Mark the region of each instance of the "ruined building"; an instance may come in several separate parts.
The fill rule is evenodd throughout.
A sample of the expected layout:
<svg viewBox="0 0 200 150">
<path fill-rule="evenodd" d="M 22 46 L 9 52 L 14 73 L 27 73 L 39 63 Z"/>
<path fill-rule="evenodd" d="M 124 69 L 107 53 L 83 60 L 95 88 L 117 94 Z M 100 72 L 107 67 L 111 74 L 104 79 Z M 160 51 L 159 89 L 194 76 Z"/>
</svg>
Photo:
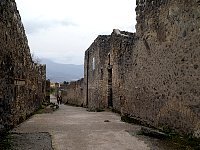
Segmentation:
<svg viewBox="0 0 200 150">
<path fill-rule="evenodd" d="M 124 115 L 128 116 L 155 127 L 162 129 L 169 128 L 184 134 L 192 134 L 193 136 L 200 137 L 200 10 L 200 2 L 196 0 L 137 0 L 137 5 L 136 10 L 137 18 L 136 33 L 131 33 L 114 30 L 112 34 L 99 36 L 92 44 L 85 53 L 84 78 L 84 83 L 81 87 L 83 91 L 82 96 L 82 104 L 92 110 L 110 107 Z M 70 83 L 65 93 L 65 101 L 67 101 L 69 94 L 71 102 L 76 89 Z"/>
<path fill-rule="evenodd" d="M 16 6 L 15 0 L 0 0 L 0 63 L 0 131 L 4 129 L 9 129 L 13 127 L 25 119 L 29 116 L 36 110 L 40 107 L 42 102 L 45 101 L 46 93 L 46 66 L 35 63 L 32 59 L 26 35 L 21 20 L 19 13 Z"/>
<path fill-rule="evenodd" d="M 63 90 L 62 93 L 63 102 L 69 104 L 79 106 L 83 106 L 84 102 L 84 93 L 83 89 L 84 85 L 84 80 L 83 78 L 77 81 L 73 81 L 69 83 L 71 84 L 66 84 L 62 86 L 61 90 Z"/>
</svg>

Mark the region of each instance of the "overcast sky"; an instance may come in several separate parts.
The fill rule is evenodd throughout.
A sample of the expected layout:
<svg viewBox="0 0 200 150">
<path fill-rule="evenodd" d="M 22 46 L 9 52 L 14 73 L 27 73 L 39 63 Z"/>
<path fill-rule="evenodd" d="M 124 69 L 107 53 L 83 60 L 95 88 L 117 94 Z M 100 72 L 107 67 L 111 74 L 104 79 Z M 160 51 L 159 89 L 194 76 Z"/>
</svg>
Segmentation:
<svg viewBox="0 0 200 150">
<path fill-rule="evenodd" d="M 116 28 L 125 31 L 134 32 L 135 30 L 136 17 L 135 16 L 135 0 L 16 0 L 17 5 L 28 37 L 29 44 L 31 51 L 35 55 L 40 58 L 47 58 L 60 63 L 73 64 L 83 64 L 84 58 L 84 53 L 96 38 L 98 35 L 107 34 L 111 34 L 112 30 Z"/>
</svg>

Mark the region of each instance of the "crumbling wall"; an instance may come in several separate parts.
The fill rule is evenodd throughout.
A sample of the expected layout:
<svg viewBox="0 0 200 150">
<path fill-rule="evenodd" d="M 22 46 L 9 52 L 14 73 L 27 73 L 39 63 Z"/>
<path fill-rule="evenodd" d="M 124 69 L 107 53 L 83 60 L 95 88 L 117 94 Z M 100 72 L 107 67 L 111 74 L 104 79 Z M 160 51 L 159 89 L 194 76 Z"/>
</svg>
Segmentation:
<svg viewBox="0 0 200 150">
<path fill-rule="evenodd" d="M 77 81 L 73 81 L 68 84 L 64 86 L 63 85 L 62 94 L 61 92 L 62 99 L 64 104 L 69 104 L 79 106 L 83 106 L 84 102 L 84 98 L 83 87 L 84 83 L 83 78 Z"/>
<path fill-rule="evenodd" d="M 22 24 L 21 19 L 14 0 L 1 0 L 0 3 L 0 58 L 0 130 L 5 128 L 7 129 L 11 128 L 31 115 L 34 111 L 38 109 L 45 97 L 45 90 L 46 70 L 46 66 L 34 63 L 31 57 L 30 50 L 28 44 L 27 38 Z"/>
<path fill-rule="evenodd" d="M 121 104 L 124 97 L 124 75 L 128 70 L 130 68 L 130 64 L 132 55 L 132 49 L 134 42 L 137 38 L 136 38 L 135 34 L 118 30 L 119 29 L 115 29 L 111 35 L 107 35 L 98 36 L 97 38 L 88 49 L 86 52 L 85 61 L 85 88 L 89 89 L 85 91 L 88 95 L 88 107 L 90 110 L 94 110 L 108 108 L 112 108 L 119 112 L 121 111 Z"/>
<path fill-rule="evenodd" d="M 133 33 L 121 31 L 117 29 L 114 29 L 111 35 L 111 47 L 112 47 L 110 55 L 111 59 L 112 73 L 112 90 L 113 94 L 112 98 L 113 104 L 113 109 L 118 112 L 121 112 L 121 108 L 124 103 L 126 96 L 126 91 L 130 89 L 125 89 L 125 83 L 126 77 L 125 79 L 125 74 L 127 74 L 133 66 L 132 65 L 132 60 L 133 52 L 134 54 L 133 48 L 137 39 L 136 35 Z"/>
<path fill-rule="evenodd" d="M 132 36 L 132 40 L 125 40 L 129 37 L 117 30 L 112 33 L 111 42 L 111 62 L 112 72 L 113 108 L 117 110 L 121 110 L 122 115 L 128 115 L 158 128 L 169 128 L 174 129 L 180 133 L 199 135 L 199 118 L 200 112 L 198 111 L 200 107 L 199 103 L 200 93 L 200 84 L 199 80 L 200 74 L 199 66 L 200 62 L 199 56 L 200 40 L 199 32 L 200 26 L 200 20 L 199 3 L 196 1 L 177 1 L 179 0 L 169 1 L 137 1 L 137 6 L 136 10 L 137 16 L 136 35 Z"/>
<path fill-rule="evenodd" d="M 108 71 L 109 57 L 109 53 L 111 49 L 110 40 L 110 36 L 104 35 L 100 35 L 102 36 L 98 36 L 88 49 L 86 52 L 85 61 L 85 67 L 84 69 L 85 73 L 84 80 L 85 78 L 86 97 L 85 95 L 86 100 L 86 104 L 87 103 L 90 110 L 102 109 L 103 108 L 108 107 L 107 96 L 108 98 L 107 92 L 108 94 Z"/>
<path fill-rule="evenodd" d="M 46 97 L 45 101 L 46 103 L 50 103 L 50 99 L 51 87 L 50 88 L 51 83 L 49 79 L 47 80 L 46 81 Z"/>
<path fill-rule="evenodd" d="M 137 6 L 136 11 L 137 17 L 136 34 L 114 30 L 111 36 L 100 36 L 94 41 L 85 54 L 84 92 L 85 104 L 92 110 L 104 108 L 109 106 L 120 112 L 123 115 L 127 115 L 133 118 L 155 127 L 163 129 L 168 128 L 173 129 L 179 133 L 190 134 L 200 138 L 200 66 L 200 5 L 199 1 L 195 0 L 137 0 Z"/>
<path fill-rule="evenodd" d="M 200 121 L 200 112 L 198 111 L 200 108 L 200 84 L 199 80 L 200 76 L 200 71 L 199 67 L 200 61 L 200 41 L 200 11 L 200 7 L 198 1 L 176 0 L 161 1 L 138 1 L 136 10 L 137 14 L 137 31 L 136 33 L 139 39 L 136 45 L 133 49 L 132 66 L 131 70 L 125 74 L 125 89 L 128 89 L 126 93 L 126 100 L 123 107 L 123 114 L 128 114 L 137 119 L 159 128 L 169 128 L 174 129 L 180 133 L 199 135 Z"/>
</svg>

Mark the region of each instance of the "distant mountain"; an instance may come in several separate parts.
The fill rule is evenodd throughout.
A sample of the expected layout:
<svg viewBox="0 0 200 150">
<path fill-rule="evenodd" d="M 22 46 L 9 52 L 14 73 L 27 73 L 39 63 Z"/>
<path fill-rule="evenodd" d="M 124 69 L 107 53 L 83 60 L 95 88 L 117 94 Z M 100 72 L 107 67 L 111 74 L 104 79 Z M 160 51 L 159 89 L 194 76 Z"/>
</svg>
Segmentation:
<svg viewBox="0 0 200 150">
<path fill-rule="evenodd" d="M 62 64 L 54 62 L 48 59 L 43 58 L 41 59 L 40 59 L 42 64 L 46 64 L 47 68 L 47 79 L 49 79 L 54 82 L 72 81 L 77 80 L 81 78 L 83 78 L 84 70 L 84 66 L 82 65 L 66 64 Z"/>
</svg>

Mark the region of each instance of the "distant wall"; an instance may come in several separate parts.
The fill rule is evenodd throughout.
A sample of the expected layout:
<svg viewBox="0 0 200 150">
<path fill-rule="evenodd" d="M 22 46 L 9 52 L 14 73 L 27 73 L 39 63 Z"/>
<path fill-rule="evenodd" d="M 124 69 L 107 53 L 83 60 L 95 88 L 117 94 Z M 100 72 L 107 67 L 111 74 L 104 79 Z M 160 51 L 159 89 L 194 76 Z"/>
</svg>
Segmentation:
<svg viewBox="0 0 200 150">
<path fill-rule="evenodd" d="M 86 52 L 84 69 L 85 71 L 85 77 L 84 75 L 86 90 L 86 100 L 85 100 L 91 110 L 99 109 L 100 108 L 104 108 L 108 106 L 107 100 L 108 84 L 108 70 L 107 72 L 108 67 L 109 55 L 108 56 L 110 49 L 111 51 L 110 42 L 110 36 L 98 36 L 97 38 L 88 49 Z"/>
<path fill-rule="evenodd" d="M 29 116 L 36 110 L 41 107 L 41 103 L 45 100 L 46 76 L 46 66 L 34 63 L 31 57 L 30 51 L 27 39 L 21 19 L 14 0 L 1 0 L 0 3 L 0 66 L 0 125 L 0 129 L 9 129 L 21 122 Z"/>
<path fill-rule="evenodd" d="M 84 85 L 83 79 L 77 81 L 73 81 L 68 84 L 64 86 L 63 85 L 62 94 L 63 103 L 68 104 L 79 106 L 83 106 L 84 102 L 83 83 Z"/>
<path fill-rule="evenodd" d="M 51 84 L 50 80 L 46 80 L 46 96 L 45 101 L 46 103 L 50 103 L 50 97 L 51 89 L 50 84 Z"/>
<path fill-rule="evenodd" d="M 132 49 L 134 45 L 136 38 L 135 34 L 127 32 L 121 31 L 115 29 L 111 35 L 105 36 L 98 36 L 97 38 L 88 49 L 86 52 L 87 56 L 85 56 L 85 75 L 84 77 L 86 85 L 86 94 L 88 94 L 85 101 L 88 101 L 88 105 L 89 109 L 93 110 L 111 107 L 115 109 L 116 111 L 121 112 L 121 101 L 123 98 L 125 93 L 124 88 L 124 75 L 127 71 L 128 67 L 131 67 L 126 64 L 132 62 Z M 126 53 L 126 55 L 123 54 Z"/>
</svg>

